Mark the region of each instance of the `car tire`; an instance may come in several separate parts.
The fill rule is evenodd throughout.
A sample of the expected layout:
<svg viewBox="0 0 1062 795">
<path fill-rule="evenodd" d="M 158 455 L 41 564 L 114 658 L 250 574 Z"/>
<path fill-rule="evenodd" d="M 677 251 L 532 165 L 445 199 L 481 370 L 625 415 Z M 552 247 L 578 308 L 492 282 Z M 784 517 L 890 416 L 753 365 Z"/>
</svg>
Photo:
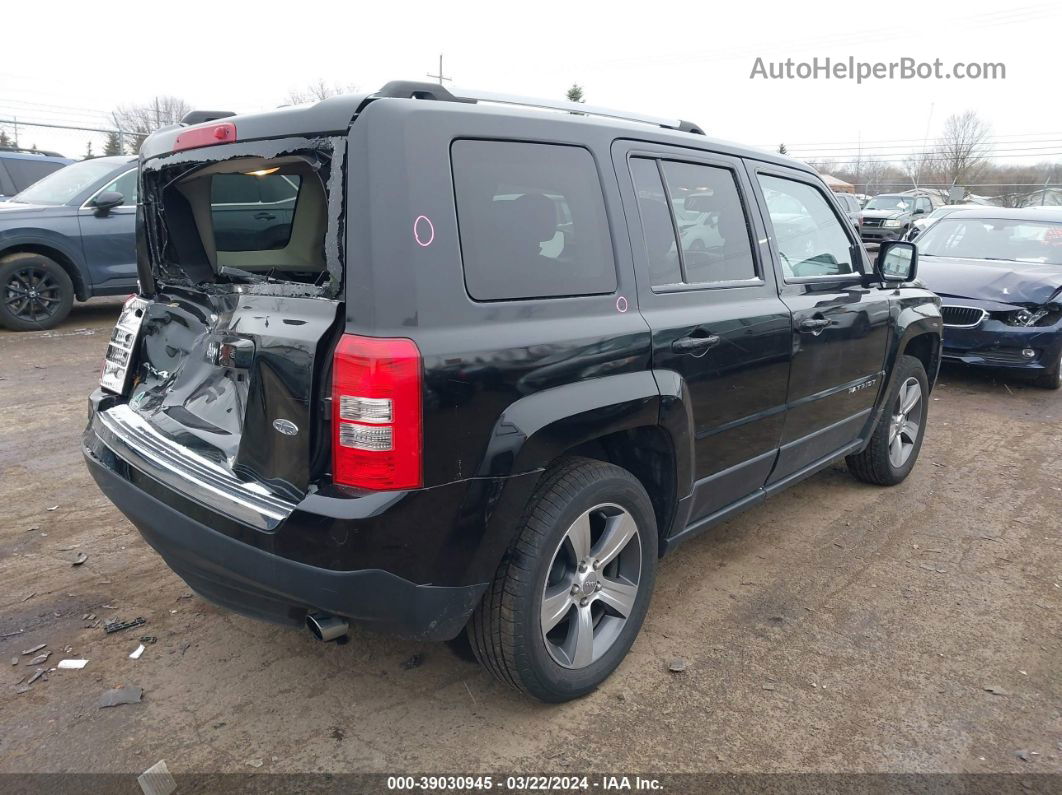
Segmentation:
<svg viewBox="0 0 1062 795">
<path fill-rule="evenodd" d="M 74 289 L 72 281 L 66 271 L 52 259 L 36 253 L 20 252 L 0 258 L 0 325 L 14 331 L 50 330 L 64 320 L 70 312 L 74 298 Z"/>
<path fill-rule="evenodd" d="M 516 538 L 471 619 L 467 631 L 476 659 L 499 680 L 540 700 L 555 703 L 577 698 L 596 689 L 623 660 L 639 631 L 650 603 L 657 557 L 657 527 L 651 502 L 642 485 L 631 473 L 615 465 L 584 458 L 569 458 L 548 469 L 527 506 Z"/>
<path fill-rule="evenodd" d="M 1039 386 L 1046 389 L 1055 390 L 1062 388 L 1062 356 L 1055 363 L 1053 367 L 1046 370 L 1036 378 L 1035 383 Z"/>
<path fill-rule="evenodd" d="M 862 451 L 847 457 L 846 462 L 850 472 L 858 479 L 871 484 L 889 486 L 902 482 L 914 467 L 924 438 L 929 398 L 928 379 L 921 360 L 903 354 L 898 360 L 889 392 L 885 399 L 883 411 L 867 447 Z"/>
</svg>

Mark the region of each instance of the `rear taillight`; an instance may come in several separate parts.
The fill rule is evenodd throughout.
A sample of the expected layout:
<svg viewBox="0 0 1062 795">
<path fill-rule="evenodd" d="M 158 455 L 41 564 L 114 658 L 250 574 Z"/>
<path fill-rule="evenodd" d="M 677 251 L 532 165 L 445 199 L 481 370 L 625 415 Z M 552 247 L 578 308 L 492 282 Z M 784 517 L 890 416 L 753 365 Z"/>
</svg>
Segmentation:
<svg viewBox="0 0 1062 795">
<path fill-rule="evenodd" d="M 237 132 L 235 124 L 228 122 L 199 127 L 191 128 L 179 134 L 174 143 L 173 148 L 174 152 L 187 149 L 234 142 L 237 140 Z"/>
<path fill-rule="evenodd" d="M 129 379 L 130 370 L 135 354 L 135 350 L 147 302 L 136 295 L 131 295 L 126 301 L 111 335 L 106 352 L 99 384 L 106 390 L 120 394 L 124 393 Z"/>
<path fill-rule="evenodd" d="M 422 485 L 422 383 L 420 354 L 413 340 L 402 338 L 374 338 L 345 334 L 335 349 L 333 364 L 332 402 L 333 438 L 333 476 L 335 483 L 364 489 L 389 490 L 416 488 Z"/>
</svg>

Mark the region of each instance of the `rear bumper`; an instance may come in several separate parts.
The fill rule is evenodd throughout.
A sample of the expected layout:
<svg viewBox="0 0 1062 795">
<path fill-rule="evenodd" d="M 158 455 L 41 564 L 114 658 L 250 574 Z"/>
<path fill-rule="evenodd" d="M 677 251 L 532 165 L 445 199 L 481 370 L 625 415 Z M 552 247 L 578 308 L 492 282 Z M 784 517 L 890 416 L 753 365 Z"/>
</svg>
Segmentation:
<svg viewBox="0 0 1062 795">
<path fill-rule="evenodd" d="M 146 540 L 192 589 L 216 604 L 251 617 L 286 624 L 301 625 L 308 611 L 317 610 L 335 614 L 384 632 L 427 640 L 444 640 L 456 636 L 465 625 L 487 584 L 451 587 L 419 585 L 383 570 L 334 571 L 288 559 L 236 540 L 192 518 L 141 490 L 87 447 L 84 451 L 88 468 L 105 495 L 126 515 Z"/>
</svg>

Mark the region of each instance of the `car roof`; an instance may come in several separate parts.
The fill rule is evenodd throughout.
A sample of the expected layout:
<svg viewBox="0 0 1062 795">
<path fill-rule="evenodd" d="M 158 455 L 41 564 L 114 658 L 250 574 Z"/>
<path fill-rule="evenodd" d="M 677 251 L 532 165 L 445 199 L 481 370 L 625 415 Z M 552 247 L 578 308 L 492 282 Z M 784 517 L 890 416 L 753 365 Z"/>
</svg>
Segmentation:
<svg viewBox="0 0 1062 795">
<path fill-rule="evenodd" d="M 64 157 L 54 152 L 40 152 L 0 149 L 0 158 L 5 159 L 31 160 L 37 162 L 41 161 L 46 162 L 60 162 L 66 164 L 70 164 L 77 161 L 73 159 Z"/>
<path fill-rule="evenodd" d="M 1062 222 L 1062 207 L 1042 207 L 1008 208 L 984 206 L 976 209 L 966 209 L 963 213 L 963 218 L 984 219 L 993 219 L 1004 220 L 1008 219 L 1055 222 Z"/>
<path fill-rule="evenodd" d="M 312 134 L 346 134 L 353 121 L 368 105 L 376 102 L 415 105 L 418 110 L 458 111 L 475 115 L 501 115 L 516 119 L 552 120 L 559 124 L 575 124 L 606 128 L 631 137 L 682 146 L 724 151 L 730 154 L 776 164 L 814 174 L 818 173 L 805 163 L 786 156 L 690 131 L 695 125 L 674 119 L 683 129 L 630 120 L 642 114 L 631 113 L 629 118 L 601 115 L 598 110 L 587 105 L 585 114 L 545 105 L 535 105 L 486 97 L 501 95 L 481 95 L 478 100 L 455 95 L 430 84 L 396 82 L 387 84 L 377 93 L 338 95 L 312 104 L 284 107 L 260 113 L 224 116 L 196 125 L 177 125 L 157 131 L 146 139 L 140 149 L 143 160 L 172 153 L 177 136 L 192 127 L 231 123 L 236 126 L 238 141 Z M 412 92 L 413 96 L 397 96 L 391 87 L 400 87 Z"/>
</svg>

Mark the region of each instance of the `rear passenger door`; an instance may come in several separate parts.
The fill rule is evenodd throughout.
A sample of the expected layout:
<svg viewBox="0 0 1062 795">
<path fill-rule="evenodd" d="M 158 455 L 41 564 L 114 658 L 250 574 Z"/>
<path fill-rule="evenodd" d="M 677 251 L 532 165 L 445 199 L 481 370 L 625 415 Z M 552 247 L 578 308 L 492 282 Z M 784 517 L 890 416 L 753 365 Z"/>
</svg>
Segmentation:
<svg viewBox="0 0 1062 795">
<path fill-rule="evenodd" d="M 689 393 L 695 436 L 695 478 L 689 524 L 708 519 L 742 500 L 760 494 L 775 461 L 783 424 L 790 354 L 790 312 L 778 297 L 775 279 L 766 251 L 756 242 L 764 238 L 760 221 L 748 210 L 754 206 L 749 181 L 739 160 L 720 155 L 620 141 L 613 147 L 635 254 L 640 310 L 651 328 L 653 370 L 659 375 L 671 370 L 681 376 Z"/>
<path fill-rule="evenodd" d="M 792 313 L 792 358 L 787 399 L 788 407 L 777 465 L 768 484 L 782 486 L 786 480 L 847 452 L 860 441 L 879 391 L 889 331 L 890 305 L 885 291 L 862 286 L 863 253 L 850 226 L 837 211 L 824 186 L 811 175 L 796 170 L 750 163 L 750 170 L 764 214 L 780 284 L 780 296 Z"/>
</svg>

